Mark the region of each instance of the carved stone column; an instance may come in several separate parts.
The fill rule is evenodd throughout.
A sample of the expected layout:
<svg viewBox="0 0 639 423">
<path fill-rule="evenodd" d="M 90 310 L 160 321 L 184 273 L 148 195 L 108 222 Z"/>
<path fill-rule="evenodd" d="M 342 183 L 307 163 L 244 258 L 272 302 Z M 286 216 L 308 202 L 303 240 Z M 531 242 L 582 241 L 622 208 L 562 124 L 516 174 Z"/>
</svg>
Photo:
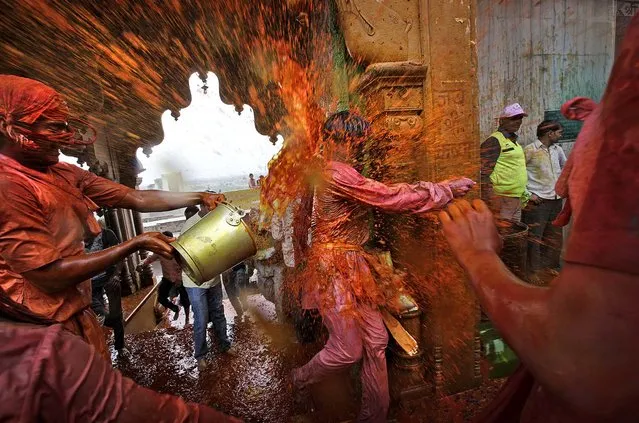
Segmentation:
<svg viewBox="0 0 639 423">
<path fill-rule="evenodd" d="M 147 265 L 142 266 L 142 272 L 139 274 L 141 287 L 150 286 L 154 284 L 153 273 L 151 266 L 147 264 Z M 133 222 L 135 229 L 135 234 L 138 235 L 144 233 L 144 230 L 142 218 L 139 212 L 135 211 L 132 211 Z M 139 255 L 140 262 L 147 258 L 148 254 L 146 251 L 141 251 L 137 254 Z"/>
<path fill-rule="evenodd" d="M 427 121 L 419 156 L 425 159 L 417 162 L 420 179 L 437 181 L 456 176 L 466 176 L 478 181 L 479 175 L 479 158 L 478 93 L 475 21 L 476 1 L 454 0 L 444 2 L 421 0 L 420 5 L 422 48 L 422 62 L 428 64 L 429 71 L 425 81 L 424 100 Z M 478 327 L 479 315 L 474 294 L 470 289 L 465 274 L 450 254 L 448 246 L 444 239 L 438 223 L 434 223 L 428 227 L 424 241 L 431 243 L 429 275 L 436 289 L 424 320 L 424 332 L 431 341 L 431 353 L 434 360 L 442 363 L 433 376 L 439 393 L 443 394 L 461 391 L 477 385 L 481 381 L 479 372 Z M 479 190 L 478 186 L 468 197 L 478 196 Z"/>
<path fill-rule="evenodd" d="M 127 209 L 117 209 L 118 214 L 123 231 L 126 237 L 122 240 L 128 240 L 135 237 L 135 230 L 133 220 L 132 211 Z M 140 277 L 135 269 L 140 262 L 138 255 L 135 253 L 126 258 L 126 267 L 133 284 L 137 289 L 141 289 Z"/>
<path fill-rule="evenodd" d="M 366 115 L 372 120 L 377 138 L 371 142 L 371 176 L 388 182 L 421 180 L 440 181 L 455 176 L 466 176 L 478 180 L 479 173 L 478 108 L 475 39 L 475 1 L 453 0 L 442 2 L 427 0 L 337 0 L 341 25 L 349 52 L 355 60 L 368 65 L 356 88 L 366 106 Z M 479 383 L 478 316 L 476 302 L 466 283 L 464 274 L 450 254 L 436 218 L 428 219 L 403 216 L 388 216 L 378 213 L 375 224 L 376 240 L 393 253 L 393 259 L 408 269 L 413 281 L 408 283 L 419 290 L 417 299 L 423 312 L 420 347 L 424 349 L 426 366 L 425 376 L 435 387 L 438 395 L 467 389 Z M 393 381 L 395 366 L 391 370 L 391 391 L 398 390 Z M 399 391 L 406 390 L 403 384 Z"/>
<path fill-rule="evenodd" d="M 357 84 L 357 91 L 365 103 L 367 117 L 373 121 L 374 137 L 367 147 L 367 153 L 370 163 L 369 176 L 388 183 L 414 181 L 416 177 L 415 156 L 417 145 L 420 141 L 423 130 L 424 94 L 424 81 L 427 71 L 426 67 L 408 62 L 371 64 Z M 428 392 L 428 387 L 424 379 L 424 369 L 423 362 L 424 344 L 421 334 L 421 309 L 416 311 L 400 314 L 397 318 L 407 330 L 420 343 L 420 351 L 417 356 L 411 357 L 391 340 L 390 351 L 389 385 L 393 400 L 398 401 L 405 407 L 411 400 L 424 398 Z M 375 212 L 373 238 L 379 248 L 391 251 L 394 261 L 405 263 L 406 251 L 412 251 L 415 247 L 407 244 L 406 234 L 415 234 L 416 217 L 391 215 Z M 408 285 L 414 284 L 414 280 L 407 280 Z"/>
</svg>

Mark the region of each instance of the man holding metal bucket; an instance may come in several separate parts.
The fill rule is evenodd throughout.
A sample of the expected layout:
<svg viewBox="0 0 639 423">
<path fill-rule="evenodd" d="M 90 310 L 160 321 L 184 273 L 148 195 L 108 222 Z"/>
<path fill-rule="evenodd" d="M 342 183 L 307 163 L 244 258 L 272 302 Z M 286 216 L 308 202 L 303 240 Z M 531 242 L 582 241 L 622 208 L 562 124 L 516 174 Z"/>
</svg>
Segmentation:
<svg viewBox="0 0 639 423">
<path fill-rule="evenodd" d="M 214 207 L 225 197 L 208 193 L 176 193 L 160 191 L 138 191 L 95 175 L 76 166 L 58 161 L 61 146 L 91 144 L 97 136 L 88 123 L 76 120 L 81 125 L 87 127 L 92 136 L 83 138 L 75 131 L 68 107 L 58 92 L 41 82 L 11 75 L 0 75 L 0 287 L 15 302 L 21 304 L 35 314 L 62 324 L 65 329 L 83 338 L 108 360 L 104 335 L 91 308 L 91 278 L 138 250 L 149 250 L 168 257 L 172 254 L 170 239 L 158 233 L 145 233 L 112 247 L 89 254 L 84 253 L 84 240 L 101 232 L 93 213 L 99 206 L 125 208 L 145 212 L 170 210 L 203 203 Z"/>
</svg>

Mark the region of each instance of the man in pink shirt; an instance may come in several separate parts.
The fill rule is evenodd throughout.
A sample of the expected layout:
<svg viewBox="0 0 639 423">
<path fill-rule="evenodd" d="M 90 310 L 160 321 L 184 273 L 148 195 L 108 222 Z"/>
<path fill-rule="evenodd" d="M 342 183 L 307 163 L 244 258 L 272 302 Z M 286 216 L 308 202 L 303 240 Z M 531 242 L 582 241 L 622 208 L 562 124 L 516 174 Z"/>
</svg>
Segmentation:
<svg viewBox="0 0 639 423">
<path fill-rule="evenodd" d="M 373 207 L 389 212 L 422 213 L 445 206 L 455 197 L 465 195 L 475 183 L 467 178 L 459 178 L 439 183 L 419 182 L 412 184 L 403 183 L 388 185 L 366 178 L 351 166 L 355 161 L 352 152 L 368 138 L 369 123 L 359 116 L 349 112 L 340 112 L 329 117 L 324 126 L 326 162 L 321 183 L 316 189 L 313 212 L 312 243 L 308 261 L 309 277 L 304 279 L 302 290 L 304 308 L 318 308 L 329 333 L 328 343 L 310 362 L 293 372 L 293 384 L 299 389 L 319 381 L 329 374 L 351 365 L 362 359 L 362 405 L 358 421 L 373 422 L 384 422 L 388 411 L 389 397 L 385 352 L 388 336 L 378 307 L 385 304 L 384 294 L 374 278 L 362 247 L 369 238 L 369 210 Z"/>
</svg>

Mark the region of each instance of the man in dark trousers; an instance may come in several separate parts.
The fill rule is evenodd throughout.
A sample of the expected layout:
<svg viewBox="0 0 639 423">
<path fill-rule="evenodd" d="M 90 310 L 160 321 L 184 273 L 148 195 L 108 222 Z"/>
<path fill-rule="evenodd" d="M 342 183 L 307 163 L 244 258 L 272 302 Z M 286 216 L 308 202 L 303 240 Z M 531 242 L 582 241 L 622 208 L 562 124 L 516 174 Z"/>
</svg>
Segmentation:
<svg viewBox="0 0 639 423">
<path fill-rule="evenodd" d="M 103 272 L 93 277 L 91 281 L 92 300 L 91 305 L 92 310 L 96 313 L 99 322 L 112 329 L 114 333 L 114 346 L 118 354 L 127 354 L 125 346 L 124 333 L 123 314 L 121 304 L 121 281 L 119 274 L 122 266 L 122 262 L 110 266 Z M 117 236 L 111 229 L 107 228 L 103 218 L 98 221 L 102 230 L 96 237 L 87 240 L 85 243 L 87 253 L 98 252 L 111 247 L 118 245 L 120 242 Z M 104 298 L 105 292 L 108 300 L 108 312 L 105 305 Z"/>
<path fill-rule="evenodd" d="M 562 229 L 551 224 L 559 214 L 562 208 L 563 200 L 556 192 L 555 187 L 567 159 L 563 149 L 556 143 L 563 135 L 563 129 L 559 121 L 547 120 L 540 123 L 537 128 L 537 140 L 524 148 L 528 177 L 528 190 L 531 196 L 528 206 L 523 210 L 522 219 L 529 227 L 530 242 L 528 248 L 528 270 L 532 279 L 536 278 L 535 273 L 545 267 L 558 269 L 560 264 L 560 254 L 562 246 Z"/>
<path fill-rule="evenodd" d="M 143 261 L 138 267 L 138 271 L 141 271 L 142 266 L 149 265 L 159 259 L 162 271 L 162 278 L 158 290 L 158 302 L 168 309 L 172 310 L 174 314 L 173 320 L 177 320 L 179 316 L 179 307 L 169 300 L 169 293 L 174 286 L 179 295 L 181 304 L 184 308 L 185 314 L 185 321 L 189 322 L 190 302 L 187 293 L 183 285 L 182 276 L 182 270 L 177 261 L 173 258 L 169 259 L 156 254 L 152 254 Z M 166 231 L 162 233 L 169 238 L 173 238 L 173 232 Z"/>
</svg>

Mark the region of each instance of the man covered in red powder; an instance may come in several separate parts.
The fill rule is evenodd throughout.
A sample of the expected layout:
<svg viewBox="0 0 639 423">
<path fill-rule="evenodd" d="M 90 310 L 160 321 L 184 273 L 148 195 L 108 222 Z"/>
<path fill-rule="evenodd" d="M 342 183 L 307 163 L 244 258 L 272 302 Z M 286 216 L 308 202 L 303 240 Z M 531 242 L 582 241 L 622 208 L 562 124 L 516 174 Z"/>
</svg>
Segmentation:
<svg viewBox="0 0 639 423">
<path fill-rule="evenodd" d="M 639 294 L 639 15 L 632 20 L 600 105 L 582 97 L 569 102 L 561 109 L 567 117 L 586 120 L 556 188 L 562 197 L 567 197 L 573 223 L 561 274 L 546 288 L 527 285 L 519 280 L 504 266 L 497 254 L 501 245 L 491 213 L 483 202 L 459 202 L 440 214 L 446 236 L 456 257 L 468 273 L 483 308 L 496 327 L 520 358 L 522 365 L 508 380 L 495 400 L 478 418 L 478 422 L 563 422 L 635 422 L 639 413 L 639 308 L 636 300 Z"/>
<path fill-rule="evenodd" d="M 385 422 L 389 404 L 388 381 L 385 352 L 388 336 L 378 307 L 386 303 L 383 291 L 377 284 L 369 267 L 368 256 L 362 248 L 369 238 L 369 210 L 373 207 L 389 212 L 422 213 L 445 206 L 455 197 L 465 195 L 475 183 L 467 178 L 459 178 L 439 183 L 419 182 L 412 184 L 403 183 L 388 185 L 366 178 L 353 168 L 356 150 L 369 135 L 369 123 L 358 115 L 348 112 L 339 112 L 329 117 L 323 128 L 326 162 L 322 179 L 315 193 L 312 228 L 312 244 L 308 259 L 309 275 L 303 282 L 303 308 L 318 308 L 329 333 L 329 338 L 324 348 L 307 364 L 293 371 L 293 385 L 299 389 L 320 381 L 330 373 L 344 369 L 362 359 L 362 404 L 358 421 L 367 422 Z"/>
<path fill-rule="evenodd" d="M 76 166 L 58 162 L 60 146 L 83 143 L 68 124 L 70 111 L 59 94 L 52 88 L 37 81 L 10 75 L 0 75 L 0 286 L 12 300 L 27 307 L 31 311 L 46 318 L 62 323 L 65 329 L 82 337 L 108 359 L 104 336 L 91 308 L 91 278 L 139 249 L 149 250 L 167 257 L 171 256 L 170 239 L 158 233 L 146 233 L 113 247 L 90 254 L 84 254 L 83 241 L 88 234 L 97 235 L 101 229 L 93 215 L 98 206 L 128 208 L 144 212 L 169 210 L 207 202 L 213 207 L 224 197 L 205 193 L 171 193 L 159 191 L 137 191 L 95 175 Z"/>
</svg>

